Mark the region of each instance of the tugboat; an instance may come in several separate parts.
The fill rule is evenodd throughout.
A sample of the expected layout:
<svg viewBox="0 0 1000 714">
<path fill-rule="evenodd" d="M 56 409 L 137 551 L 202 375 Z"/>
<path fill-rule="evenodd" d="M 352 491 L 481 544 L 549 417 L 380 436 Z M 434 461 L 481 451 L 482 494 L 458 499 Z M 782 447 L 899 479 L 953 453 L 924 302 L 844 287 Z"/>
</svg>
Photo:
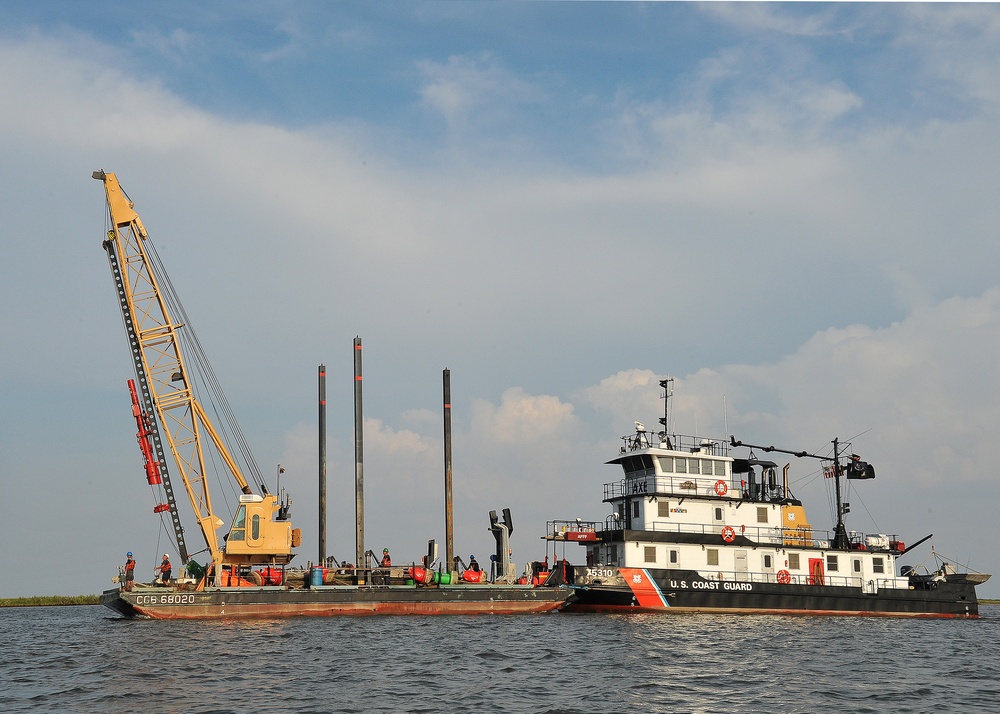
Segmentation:
<svg viewBox="0 0 1000 714">
<path fill-rule="evenodd" d="M 276 484 L 277 496 L 269 492 L 201 346 L 135 209 L 114 174 L 102 170 L 92 173 L 105 187 L 110 222 L 104 242 L 136 376 L 128 382 L 146 480 L 154 496 L 153 510 L 180 557 L 180 577 L 174 579 L 166 553 L 160 583 L 134 583 L 134 560 L 114 578 L 118 586 L 103 592 L 100 603 L 124 616 L 160 619 L 265 617 L 306 615 L 451 614 L 511 614 L 559 610 L 574 593 L 560 583 L 543 587 L 518 577 L 509 558 L 510 512 L 504 508 L 502 520 L 492 511 L 490 528 L 498 544 L 492 581 L 485 582 L 480 572 L 458 572 L 459 558 L 452 558 L 449 511 L 447 560 L 435 570 L 436 548 L 432 548 L 420 566 L 393 567 L 387 551 L 381 560 L 363 547 L 363 508 L 358 513 L 357 567 L 344 561 L 340 567 L 289 568 L 302 534 L 290 521 L 291 501 Z M 219 530 L 227 524 L 211 497 L 208 474 L 214 463 L 221 480 L 230 482 L 239 493 L 227 532 L 220 538 Z M 177 475 L 205 545 L 197 552 L 190 552 L 181 514 L 184 499 L 174 497 Z M 209 414 L 222 415 L 224 429 L 215 426 Z M 205 407 L 198 393 L 211 395 L 210 409 Z M 360 340 L 355 341 L 355 360 L 359 360 Z"/>
<path fill-rule="evenodd" d="M 897 560 L 932 536 L 923 538 L 908 547 L 897 535 L 848 531 L 843 518 L 851 509 L 842 499 L 841 479 L 873 479 L 876 470 L 834 439 L 829 455 L 745 443 L 734 438 L 715 440 L 667 433 L 672 379 L 659 381 L 664 394 L 663 430 L 651 435 L 639 421 L 633 434 L 625 436 L 618 455 L 606 463 L 621 467 L 623 478 L 603 485 L 603 499 L 613 510 L 603 523 L 577 520 L 549 521 L 545 540 L 558 543 L 577 542 L 585 548 L 586 565 L 570 566 L 564 559 L 554 571 L 576 588 L 576 598 L 565 610 L 581 612 L 697 612 L 761 614 L 893 616 L 927 618 L 978 618 L 979 612 L 975 586 L 989 579 L 988 573 L 960 572 L 946 561 L 930 573 L 903 564 L 896 575 Z M 789 486 L 789 463 L 782 468 L 764 455 L 784 454 L 821 463 L 824 476 L 835 480 L 837 523 L 832 531 L 816 530 Z"/>
</svg>

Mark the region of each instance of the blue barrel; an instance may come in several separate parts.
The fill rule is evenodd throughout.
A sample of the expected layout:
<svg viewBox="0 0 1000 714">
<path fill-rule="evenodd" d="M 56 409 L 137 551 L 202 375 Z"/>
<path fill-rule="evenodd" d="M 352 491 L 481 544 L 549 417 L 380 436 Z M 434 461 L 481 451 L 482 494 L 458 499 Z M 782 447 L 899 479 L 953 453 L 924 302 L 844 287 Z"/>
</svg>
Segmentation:
<svg viewBox="0 0 1000 714">
<path fill-rule="evenodd" d="M 324 583 L 324 579 L 326 568 L 315 566 L 311 568 L 310 579 L 310 586 L 322 586 Z"/>
</svg>

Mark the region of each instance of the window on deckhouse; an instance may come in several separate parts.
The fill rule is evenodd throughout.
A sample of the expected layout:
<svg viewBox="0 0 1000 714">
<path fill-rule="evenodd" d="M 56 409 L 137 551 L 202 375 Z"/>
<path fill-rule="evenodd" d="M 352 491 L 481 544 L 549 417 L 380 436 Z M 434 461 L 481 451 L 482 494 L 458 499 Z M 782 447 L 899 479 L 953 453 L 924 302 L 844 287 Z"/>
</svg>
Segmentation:
<svg viewBox="0 0 1000 714">
<path fill-rule="evenodd" d="M 228 540 L 237 541 L 244 541 L 246 538 L 245 532 L 246 524 L 246 506 L 239 506 L 232 528 L 228 537 Z"/>
<path fill-rule="evenodd" d="M 654 470 L 652 456 L 645 455 L 625 457 L 621 463 L 624 473 L 629 476 L 637 476 L 654 475 Z"/>
</svg>

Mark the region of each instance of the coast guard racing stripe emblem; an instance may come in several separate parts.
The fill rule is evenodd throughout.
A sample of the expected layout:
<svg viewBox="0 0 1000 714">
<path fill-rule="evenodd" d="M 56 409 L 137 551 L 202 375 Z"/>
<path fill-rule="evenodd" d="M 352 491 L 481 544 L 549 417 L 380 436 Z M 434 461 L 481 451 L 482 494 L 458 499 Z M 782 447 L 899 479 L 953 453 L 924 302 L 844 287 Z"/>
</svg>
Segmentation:
<svg viewBox="0 0 1000 714">
<path fill-rule="evenodd" d="M 645 569 L 629 568 L 622 567 L 620 571 L 625 581 L 633 592 L 635 599 L 639 606 L 646 608 L 665 608 L 670 606 L 658 586 Z"/>
</svg>

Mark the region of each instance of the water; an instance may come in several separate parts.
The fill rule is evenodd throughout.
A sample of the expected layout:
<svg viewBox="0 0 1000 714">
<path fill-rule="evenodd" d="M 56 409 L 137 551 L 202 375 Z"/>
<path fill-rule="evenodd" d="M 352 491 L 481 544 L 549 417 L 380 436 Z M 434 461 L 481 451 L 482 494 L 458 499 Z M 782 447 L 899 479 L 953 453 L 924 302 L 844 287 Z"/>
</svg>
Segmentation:
<svg viewBox="0 0 1000 714">
<path fill-rule="evenodd" d="M 896 712 L 997 711 L 1000 695 L 1000 673 L 996 658 L 1000 637 L 1000 606 L 986 605 L 979 621 L 911 621 L 895 619 L 637 615 L 631 616 L 576 615 L 354 618 L 181 622 L 128 621 L 110 617 L 100 606 L 1 609 L 0 619 L 0 712 L 251 712 L 264 710 L 308 712 L 411 711 L 576 712 L 666 711 L 675 712 Z"/>
</svg>

